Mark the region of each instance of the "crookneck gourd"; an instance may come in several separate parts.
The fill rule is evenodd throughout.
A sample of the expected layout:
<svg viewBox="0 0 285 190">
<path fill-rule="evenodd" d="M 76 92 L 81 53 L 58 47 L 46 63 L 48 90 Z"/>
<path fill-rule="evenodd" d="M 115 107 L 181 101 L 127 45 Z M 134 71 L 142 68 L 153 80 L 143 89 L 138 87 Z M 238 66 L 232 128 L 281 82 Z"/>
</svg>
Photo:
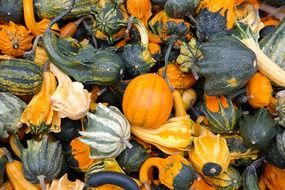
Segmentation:
<svg viewBox="0 0 285 190">
<path fill-rule="evenodd" d="M 52 142 L 48 136 L 44 136 L 39 142 L 33 139 L 27 141 L 28 147 L 23 150 L 22 157 L 21 159 L 23 163 L 23 167 L 24 173 L 26 179 L 33 183 L 40 183 L 42 187 L 45 186 L 45 182 L 51 181 L 57 177 L 62 167 L 63 163 L 63 159 L 64 159 L 62 151 L 62 147 L 59 141 Z"/>
<path fill-rule="evenodd" d="M 81 135 L 80 140 L 90 146 L 91 150 L 90 151 L 90 158 L 98 159 L 103 158 L 107 158 L 114 157 L 118 156 L 121 152 L 127 148 L 131 148 L 133 146 L 129 143 L 130 133 L 130 125 L 128 121 L 125 117 L 120 111 L 119 109 L 113 106 L 108 107 L 101 103 L 96 106 L 96 110 L 95 114 L 88 112 L 87 115 L 87 120 L 85 124 L 86 131 L 79 132 Z"/>
<path fill-rule="evenodd" d="M 8 133 L 16 133 L 19 127 L 20 128 L 21 127 L 21 123 L 20 119 L 23 112 L 26 106 L 26 103 L 19 98 L 9 93 L 5 92 L 0 92 L 0 138 L 5 138 L 9 136 Z"/>
<path fill-rule="evenodd" d="M 188 190 L 196 178 L 197 176 L 194 169 L 188 160 L 186 159 L 182 156 L 178 154 L 176 155 L 169 156 L 165 159 L 157 157 L 148 158 L 143 164 L 140 169 L 139 177 L 141 182 L 144 184 L 147 189 L 150 189 L 150 183 L 152 179 L 151 178 L 149 173 L 151 168 L 154 167 L 158 168 L 159 175 L 159 179 L 160 183 L 161 183 L 170 189 L 179 190 Z"/>
</svg>

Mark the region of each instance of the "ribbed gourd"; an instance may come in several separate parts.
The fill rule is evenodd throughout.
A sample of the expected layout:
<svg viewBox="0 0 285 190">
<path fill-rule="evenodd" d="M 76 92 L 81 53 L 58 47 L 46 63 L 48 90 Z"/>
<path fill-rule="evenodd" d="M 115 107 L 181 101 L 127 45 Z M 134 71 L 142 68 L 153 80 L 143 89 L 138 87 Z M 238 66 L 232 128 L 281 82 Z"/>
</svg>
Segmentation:
<svg viewBox="0 0 285 190">
<path fill-rule="evenodd" d="M 284 127 L 285 127 L 285 97 L 282 93 L 278 98 L 277 96 L 276 112 L 277 110 L 278 116 L 278 124 Z"/>
<path fill-rule="evenodd" d="M 125 117 L 120 111 L 119 109 L 113 106 L 108 107 L 101 103 L 98 103 L 95 114 L 88 112 L 87 115 L 87 121 L 85 124 L 86 131 L 79 132 L 81 136 L 80 140 L 91 147 L 90 156 L 92 158 L 97 159 L 114 157 L 118 156 L 121 152 L 127 148 L 131 148 L 132 147 L 128 140 L 129 140 L 130 136 L 130 125 L 128 121 Z"/>
<path fill-rule="evenodd" d="M 21 127 L 21 120 L 20 122 L 21 115 L 24 110 L 26 106 L 26 103 L 19 98 L 15 96 L 12 94 L 5 92 L 0 92 L 0 138 L 3 138 L 8 137 L 8 133 L 16 133 L 19 127 Z"/>
<path fill-rule="evenodd" d="M 48 137 L 49 136 L 44 136 L 41 141 L 37 141 L 33 139 L 27 141 L 28 147 L 22 151 L 22 158 L 24 174 L 26 179 L 33 183 L 40 183 L 42 187 L 45 182 L 51 181 L 57 177 L 62 167 L 64 158 L 63 156 L 62 147 L 59 141 L 52 142 Z"/>
</svg>

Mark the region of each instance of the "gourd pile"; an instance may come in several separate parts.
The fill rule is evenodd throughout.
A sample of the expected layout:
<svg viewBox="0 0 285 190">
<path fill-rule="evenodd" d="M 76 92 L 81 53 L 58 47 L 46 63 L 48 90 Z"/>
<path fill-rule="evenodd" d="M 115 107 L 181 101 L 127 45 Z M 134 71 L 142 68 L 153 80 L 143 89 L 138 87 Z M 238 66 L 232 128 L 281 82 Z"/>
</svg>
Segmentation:
<svg viewBox="0 0 285 190">
<path fill-rule="evenodd" d="M 279 0 L 60 0 L 1 0 L 0 7 L 0 190 L 80 190 L 85 189 L 108 190 L 239 190 L 285 190 L 285 13 L 285 0 Z"/>
</svg>

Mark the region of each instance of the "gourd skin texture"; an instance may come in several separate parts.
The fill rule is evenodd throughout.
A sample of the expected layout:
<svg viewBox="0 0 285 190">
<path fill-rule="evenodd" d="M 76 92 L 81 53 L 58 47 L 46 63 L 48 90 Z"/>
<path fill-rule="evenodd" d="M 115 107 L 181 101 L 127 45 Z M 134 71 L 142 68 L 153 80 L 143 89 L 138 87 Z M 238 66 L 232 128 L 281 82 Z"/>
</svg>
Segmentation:
<svg viewBox="0 0 285 190">
<path fill-rule="evenodd" d="M 146 128 L 157 128 L 166 122 L 170 114 L 172 108 L 173 100 L 171 92 L 164 79 L 156 74 L 149 73 L 141 75 L 133 79 L 128 85 L 124 93 L 122 106 L 125 115 L 132 125 L 138 126 Z"/>
</svg>

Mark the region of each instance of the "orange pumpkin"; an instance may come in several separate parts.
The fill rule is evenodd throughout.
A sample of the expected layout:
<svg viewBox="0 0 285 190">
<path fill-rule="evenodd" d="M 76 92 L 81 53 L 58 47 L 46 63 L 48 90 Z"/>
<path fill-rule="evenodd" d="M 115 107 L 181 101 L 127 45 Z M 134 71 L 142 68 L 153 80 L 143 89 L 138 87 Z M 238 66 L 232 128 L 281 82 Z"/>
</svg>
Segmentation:
<svg viewBox="0 0 285 190">
<path fill-rule="evenodd" d="M 16 57 L 19 57 L 23 55 L 25 51 L 29 50 L 32 48 L 32 44 L 33 36 L 30 31 L 27 30 L 24 26 L 18 25 L 10 21 L 9 25 L 1 25 L 0 28 L 0 37 L 1 35 L 0 42 L 0 49 L 2 53 L 8 55 Z"/>
<path fill-rule="evenodd" d="M 247 85 L 247 89 L 248 101 L 250 105 L 254 108 L 261 108 L 267 106 L 270 102 L 272 95 L 273 89 L 269 79 L 260 73 L 258 72 L 250 79 Z"/>
<path fill-rule="evenodd" d="M 124 113 L 127 118 L 132 125 L 138 126 L 146 128 L 157 128 L 164 124 L 167 120 L 170 114 L 172 108 L 173 100 L 172 94 L 167 84 L 162 77 L 156 74 L 152 73 L 143 74 L 133 79 L 128 85 L 124 93 L 122 105 Z"/>
<path fill-rule="evenodd" d="M 268 163 L 266 163 L 265 170 L 263 175 L 263 179 L 265 184 L 269 190 L 285 190 L 285 171 Z"/>
</svg>

